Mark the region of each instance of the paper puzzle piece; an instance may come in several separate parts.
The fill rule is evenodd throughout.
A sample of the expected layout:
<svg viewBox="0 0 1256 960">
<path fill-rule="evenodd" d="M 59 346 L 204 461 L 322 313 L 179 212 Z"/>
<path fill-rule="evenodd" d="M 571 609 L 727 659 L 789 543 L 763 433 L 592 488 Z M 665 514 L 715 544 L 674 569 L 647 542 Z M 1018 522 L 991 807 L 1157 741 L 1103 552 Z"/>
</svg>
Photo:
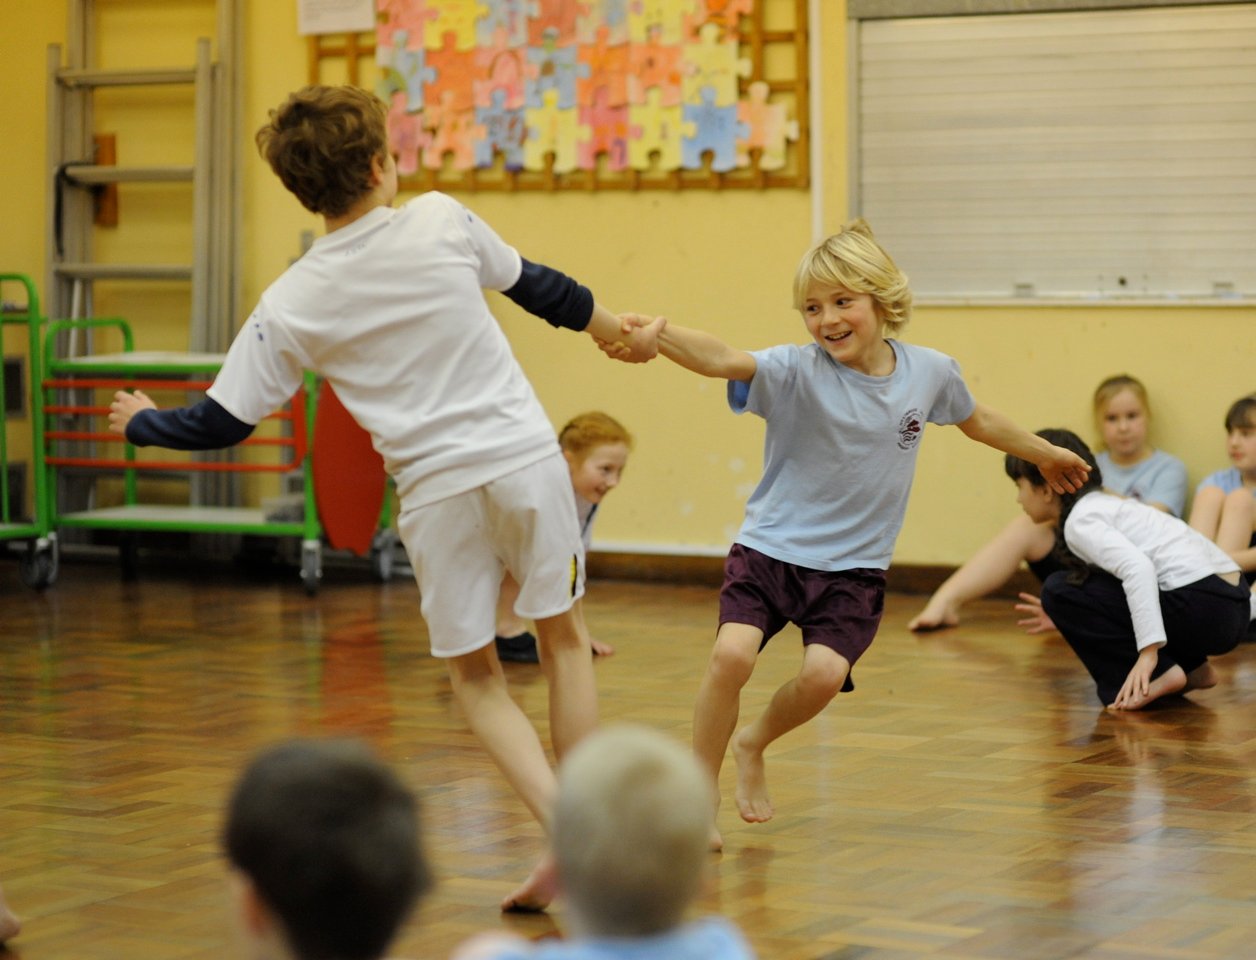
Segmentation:
<svg viewBox="0 0 1256 960">
<path fill-rule="evenodd" d="M 682 122 L 682 109 L 680 105 L 663 105 L 659 88 L 651 88 L 645 103 L 629 105 L 630 138 L 628 144 L 628 162 L 630 167 L 640 171 L 649 170 L 655 161 L 651 155 L 657 155 L 657 167 L 661 170 L 676 170 L 682 166 L 682 136 L 694 136 L 695 124 Z"/>
<path fill-rule="evenodd" d="M 431 138 L 423 128 L 420 114 L 407 110 L 407 98 L 404 91 L 395 91 L 390 98 L 390 108 L 387 120 L 390 148 L 397 158 L 397 171 L 400 176 L 412 175 L 418 171 L 420 154 Z"/>
<path fill-rule="evenodd" d="M 411 49 L 422 48 L 424 40 L 427 23 L 439 14 L 424 0 L 377 0 L 376 9 L 376 39 L 377 47 L 384 47 L 392 45 L 395 34 L 399 31 L 404 31 Z"/>
<path fill-rule="evenodd" d="M 529 72 L 525 85 L 527 108 L 538 109 L 543 107 L 548 91 L 556 91 L 558 108 L 566 109 L 576 107 L 576 82 L 578 77 L 587 74 L 588 67 L 577 60 L 578 48 L 573 46 L 563 47 L 557 45 L 553 34 L 549 34 L 544 45 L 527 49 Z"/>
<path fill-rule="evenodd" d="M 480 11 L 472 0 L 423 0 L 435 14 L 428 23 L 423 40 L 423 46 L 429 50 L 439 50 L 447 45 L 447 35 L 452 34 L 454 38 L 453 47 L 459 51 L 468 52 L 475 49 L 477 40 L 476 26 Z"/>
<path fill-rule="evenodd" d="M 477 126 L 474 130 L 476 167 L 487 168 L 494 166 L 496 154 L 502 154 L 506 170 L 521 170 L 524 165 L 523 143 L 527 131 L 523 109 L 510 109 L 505 106 L 505 91 L 499 88 L 492 92 L 492 106 L 476 108 Z"/>
<path fill-rule="evenodd" d="M 686 16 L 686 35 L 697 36 L 703 24 L 710 23 L 717 26 L 724 40 L 736 40 L 740 35 L 740 18 L 752 15 L 754 7 L 754 0 L 698 0 L 698 12 L 696 16 Z"/>
<path fill-rule="evenodd" d="M 535 10 L 528 24 L 529 43 L 534 46 L 544 45 L 550 36 L 557 45 L 564 46 L 576 43 L 576 25 L 580 4 L 575 0 L 533 0 Z"/>
<path fill-rule="evenodd" d="M 755 149 L 759 150 L 758 168 L 762 170 L 778 170 L 786 165 L 787 141 L 797 140 L 799 136 L 799 125 L 797 120 L 788 120 L 785 105 L 768 103 L 769 87 L 766 82 L 758 81 L 749 84 L 749 98 L 738 103 L 738 118 L 748 131 L 744 138 L 739 137 L 737 143 L 737 163 L 739 167 L 750 166 L 750 150 Z"/>
<path fill-rule="evenodd" d="M 377 61 L 380 73 L 379 92 L 383 99 L 390 100 L 392 92 L 403 91 L 407 98 L 407 108 L 411 111 L 420 111 L 424 105 L 424 88 L 435 78 L 435 71 L 426 64 L 426 53 L 422 48 L 414 49 L 409 47 L 407 30 L 399 30 L 394 33 L 395 46 L 387 48 L 377 48 Z"/>
<path fill-rule="evenodd" d="M 738 97 L 738 76 L 750 76 L 752 68 L 750 60 L 740 56 L 740 49 L 736 41 L 721 41 L 718 25 L 707 23 L 700 29 L 698 42 L 683 45 L 683 54 L 687 69 L 682 81 L 682 96 L 685 103 L 696 105 L 704 102 L 703 91 L 707 88 L 714 90 L 715 106 L 725 107 L 736 104 Z"/>
<path fill-rule="evenodd" d="M 474 100 L 477 107 L 488 108 L 494 104 L 494 94 L 500 90 L 503 95 L 503 106 L 507 109 L 522 109 L 525 105 L 526 89 L 525 85 L 529 67 L 524 50 L 499 45 L 479 49 L 475 55 L 476 75 L 473 81 Z"/>
<path fill-rule="evenodd" d="M 429 105 L 424 112 L 424 124 L 430 132 L 430 141 L 422 150 L 422 160 L 424 167 L 436 171 L 443 166 L 445 155 L 452 155 L 452 168 L 460 171 L 471 170 L 475 165 L 475 151 L 473 139 L 475 115 L 472 109 L 461 109 L 455 106 L 456 95 L 446 90 L 439 105 Z"/>
<path fill-rule="evenodd" d="M 579 165 L 585 169 L 596 169 L 598 155 L 606 155 L 608 170 L 621 171 L 627 168 L 627 143 L 629 132 L 627 105 L 612 105 L 608 99 L 609 95 L 605 86 L 597 89 L 593 105 L 580 107 L 580 118 L 582 125 L 588 129 L 589 137 L 578 143 Z"/>
<path fill-rule="evenodd" d="M 683 108 L 684 120 L 694 123 L 693 132 L 682 138 L 682 166 L 686 169 L 703 169 L 703 154 L 711 152 L 711 169 L 718 172 L 728 172 L 737 166 L 736 139 L 746 137 L 749 129 L 737 119 L 738 111 L 736 105 L 724 107 L 716 104 L 714 90 L 707 88 L 702 91 L 702 103 L 698 105 L 686 104 Z"/>
<path fill-rule="evenodd" d="M 649 89 L 658 89 L 660 93 L 660 103 L 664 106 L 675 106 L 681 104 L 681 49 L 677 46 L 669 46 L 658 43 L 632 44 L 629 49 L 628 90 L 630 103 L 647 104 Z"/>
<path fill-rule="evenodd" d="M 628 20 L 629 36 L 631 43 L 645 43 L 656 42 L 673 45 L 682 42 L 686 16 L 692 16 L 694 9 L 694 0 L 632 0 L 629 9 Z"/>
<path fill-rule="evenodd" d="M 578 169 L 577 143 L 580 138 L 579 119 L 575 110 L 560 108 L 558 104 L 558 90 L 550 89 L 543 93 L 543 107 L 524 110 L 528 130 L 524 145 L 524 165 L 526 170 L 545 171 L 547 155 L 554 154 L 553 172 L 566 173 Z"/>
<path fill-rule="evenodd" d="M 499 45 L 515 48 L 526 46 L 528 41 L 528 18 L 536 13 L 535 0 L 481 0 L 478 8 L 482 13 L 476 24 L 477 43 L 482 47 L 495 47 Z"/>
<path fill-rule="evenodd" d="M 474 109 L 474 83 L 476 76 L 476 53 L 459 50 L 456 45 L 456 37 L 448 32 L 444 38 L 445 43 L 441 49 L 427 52 L 427 65 L 435 71 L 434 79 L 429 82 L 425 91 L 425 103 L 443 104 L 447 94 L 452 96 L 450 109 L 458 111 L 469 111 Z"/>
<path fill-rule="evenodd" d="M 629 0 L 582 0 L 578 5 L 580 11 L 577 21 L 576 31 L 578 44 L 595 44 L 603 33 L 608 44 L 620 44 L 629 42 L 628 18 Z"/>
<path fill-rule="evenodd" d="M 627 81 L 629 46 L 622 44 L 609 45 L 606 32 L 602 31 L 596 44 L 577 47 L 578 58 L 585 68 L 583 74 L 577 78 L 577 102 L 583 106 L 593 106 L 599 90 L 606 90 L 605 103 L 611 106 L 622 106 L 628 103 Z"/>
</svg>

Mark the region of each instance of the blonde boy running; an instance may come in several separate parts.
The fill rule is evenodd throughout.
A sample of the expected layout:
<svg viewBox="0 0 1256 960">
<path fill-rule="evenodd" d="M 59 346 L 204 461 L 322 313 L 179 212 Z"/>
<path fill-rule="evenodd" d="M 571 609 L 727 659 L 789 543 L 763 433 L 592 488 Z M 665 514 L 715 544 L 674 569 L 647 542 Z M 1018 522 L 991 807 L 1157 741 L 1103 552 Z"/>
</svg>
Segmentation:
<svg viewBox="0 0 1256 960">
<path fill-rule="evenodd" d="M 911 296 L 906 277 L 859 219 L 805 254 L 794 280 L 794 301 L 813 341 L 805 346 L 783 345 L 751 353 L 732 348 L 709 334 L 668 324 L 659 336 L 659 352 L 700 375 L 728 380 L 728 401 L 734 412 L 752 411 L 767 420 L 763 477 L 747 504 L 745 520 L 727 558 L 715 647 L 697 697 L 693 732 L 695 753 L 716 779 L 731 740 L 738 771 L 736 798 L 742 820 L 762 823 L 773 816 L 763 758 L 767 745 L 818 714 L 841 691 L 852 691 L 851 668 L 873 640 L 882 613 L 885 575 L 902 522 L 925 423 L 956 424 L 969 437 L 1037 464 L 1055 489 L 1072 490 L 1084 480 L 1089 469 L 1078 455 L 1050 444 L 973 399 L 953 358 L 893 338 L 909 320 Z M 803 663 L 796 677 L 778 689 L 763 714 L 736 733 L 741 689 L 750 678 L 760 649 L 790 621 L 803 631 Z M 625 316 L 625 332 L 647 319 Z M 623 350 L 603 347 L 613 357 Z M 723 845 L 717 832 L 711 845 Z"/>
</svg>

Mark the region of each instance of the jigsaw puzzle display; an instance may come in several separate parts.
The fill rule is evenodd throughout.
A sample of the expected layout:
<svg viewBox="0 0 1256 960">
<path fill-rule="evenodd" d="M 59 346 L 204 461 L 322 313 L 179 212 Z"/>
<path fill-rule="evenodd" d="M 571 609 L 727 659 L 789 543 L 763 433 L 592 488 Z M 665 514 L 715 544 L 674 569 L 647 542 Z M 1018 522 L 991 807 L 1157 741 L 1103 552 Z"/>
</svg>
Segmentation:
<svg viewBox="0 0 1256 960">
<path fill-rule="evenodd" d="M 750 167 L 754 157 L 760 170 L 780 170 L 787 164 L 787 142 L 798 138 L 799 127 L 784 105 L 771 102 L 767 82 L 739 83 L 752 75 L 751 61 L 742 54 L 741 20 L 755 12 L 753 0 L 379 0 L 375 48 L 381 97 L 390 104 L 389 132 L 402 176 L 449 166 L 458 171 L 492 168 L 500 162 L 507 171 L 648 170 L 733 170 Z"/>
</svg>

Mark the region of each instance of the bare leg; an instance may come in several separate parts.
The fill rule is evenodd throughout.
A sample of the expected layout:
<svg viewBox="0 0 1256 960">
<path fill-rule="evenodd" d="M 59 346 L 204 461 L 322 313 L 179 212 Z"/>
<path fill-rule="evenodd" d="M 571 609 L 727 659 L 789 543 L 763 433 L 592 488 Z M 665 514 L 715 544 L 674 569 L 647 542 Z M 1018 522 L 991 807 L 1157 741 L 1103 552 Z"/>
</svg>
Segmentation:
<svg viewBox="0 0 1256 960">
<path fill-rule="evenodd" d="M 1183 688 L 1183 692 L 1198 689 L 1208 689 L 1216 686 L 1219 680 L 1219 675 L 1211 663 L 1205 660 L 1203 664 L 1186 674 L 1186 684 Z"/>
<path fill-rule="evenodd" d="M 1217 544 L 1231 556 L 1243 570 L 1256 569 L 1256 548 L 1249 547 L 1256 524 L 1256 499 L 1247 488 L 1240 488 L 1226 495 L 1223 504 L 1216 539 Z"/>
<path fill-rule="evenodd" d="M 1028 516 L 1021 514 L 1008 523 L 995 537 L 982 547 L 937 589 L 919 614 L 909 622 L 908 629 L 915 631 L 925 631 L 958 624 L 960 607 L 965 603 L 983 596 L 1003 585 L 1016 573 L 1022 561 L 1043 559 L 1054 546 L 1055 535 L 1050 524 L 1035 524 Z"/>
<path fill-rule="evenodd" d="M 595 676 L 592 664 L 592 656 L 587 637 L 578 627 L 573 610 L 537 621 L 538 647 L 541 658 L 541 666 L 549 684 L 549 704 L 550 734 L 556 756 L 561 760 L 576 743 L 596 727 L 598 709 Z"/>
<path fill-rule="evenodd" d="M 839 692 L 850 670 L 850 664 L 832 649 L 817 644 L 804 647 L 804 661 L 798 675 L 778 689 L 763 714 L 739 732 L 733 741 L 733 751 L 738 767 L 737 800 L 741 817 L 748 822 L 765 822 L 775 814 L 767 790 L 763 752 L 770 743 L 817 715 Z"/>
<path fill-rule="evenodd" d="M 716 811 L 719 804 L 718 784 L 720 769 L 739 716 L 740 692 L 752 673 L 763 634 L 760 629 L 744 624 L 726 623 L 720 626 L 706 673 L 700 685 L 695 705 L 693 725 L 693 746 L 696 757 L 707 770 L 716 786 Z M 711 849 L 722 849 L 722 839 L 712 823 Z"/>
<path fill-rule="evenodd" d="M 21 921 L 9 908 L 5 899 L 2 888 L 0 890 L 0 944 L 17 935 L 21 928 Z"/>
<path fill-rule="evenodd" d="M 1117 707 L 1113 705 L 1108 705 L 1107 709 L 1114 712 L 1142 709 L 1155 700 L 1165 696 L 1181 692 L 1186 689 L 1188 682 L 1187 676 L 1180 666 L 1174 665 L 1167 670 L 1149 684 L 1147 693 L 1143 698 L 1133 701 L 1127 707 Z"/>
<path fill-rule="evenodd" d="M 556 780 L 538 735 L 526 716 L 510 696 L 493 645 L 449 660 L 449 670 L 454 693 L 470 727 L 516 792 L 541 824 L 547 827 L 556 791 Z M 503 901 L 502 909 L 541 910 L 553 899 L 556 888 L 552 862 L 547 854 L 521 887 Z"/>
<path fill-rule="evenodd" d="M 610 656 L 615 652 L 613 647 L 592 637 L 589 633 L 583 614 L 583 598 L 576 599 L 573 609 L 577 628 L 589 642 L 592 652 L 596 656 Z"/>
<path fill-rule="evenodd" d="M 1199 491 L 1193 500 L 1188 522 L 1190 526 L 1216 543 L 1225 496 L 1220 487 L 1208 486 Z"/>
</svg>

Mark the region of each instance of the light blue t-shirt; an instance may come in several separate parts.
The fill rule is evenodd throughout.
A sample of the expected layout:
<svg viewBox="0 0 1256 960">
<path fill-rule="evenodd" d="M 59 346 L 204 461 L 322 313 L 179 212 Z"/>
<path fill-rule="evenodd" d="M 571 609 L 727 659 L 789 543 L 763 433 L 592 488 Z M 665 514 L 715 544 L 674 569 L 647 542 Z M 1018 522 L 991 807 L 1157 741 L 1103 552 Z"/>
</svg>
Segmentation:
<svg viewBox="0 0 1256 960">
<path fill-rule="evenodd" d="M 491 960 L 754 960 L 754 955 L 738 930 L 729 922 L 721 918 L 712 917 L 695 921 L 661 935 L 638 938 L 616 938 L 560 940 L 547 939 L 494 952 Z"/>
<path fill-rule="evenodd" d="M 729 381 L 728 402 L 735 413 L 750 411 L 767 420 L 763 478 L 750 498 L 737 542 L 781 561 L 825 572 L 858 568 L 887 569 L 904 516 L 925 423 L 954 424 L 969 418 L 977 406 L 954 359 L 932 349 L 889 340 L 897 359 L 894 371 L 887 377 L 868 376 L 837 363 L 816 344 L 779 346 L 752 353 L 758 369 L 750 382 Z"/>
<path fill-rule="evenodd" d="M 1164 504 L 1175 517 L 1182 517 L 1188 484 L 1186 465 L 1177 458 L 1161 450 L 1155 450 L 1148 458 L 1129 466 L 1121 466 L 1114 463 L 1107 451 L 1096 453 L 1096 461 L 1102 474 L 1104 487 L 1115 493 L 1150 504 Z"/>
<path fill-rule="evenodd" d="M 1227 494 L 1242 487 L 1243 483 L 1242 476 L 1238 468 L 1233 467 L 1214 472 L 1202 480 L 1196 488 L 1196 495 L 1206 487 L 1217 487 Z M 1253 496 L 1256 497 L 1256 488 L 1252 488 Z"/>
</svg>

